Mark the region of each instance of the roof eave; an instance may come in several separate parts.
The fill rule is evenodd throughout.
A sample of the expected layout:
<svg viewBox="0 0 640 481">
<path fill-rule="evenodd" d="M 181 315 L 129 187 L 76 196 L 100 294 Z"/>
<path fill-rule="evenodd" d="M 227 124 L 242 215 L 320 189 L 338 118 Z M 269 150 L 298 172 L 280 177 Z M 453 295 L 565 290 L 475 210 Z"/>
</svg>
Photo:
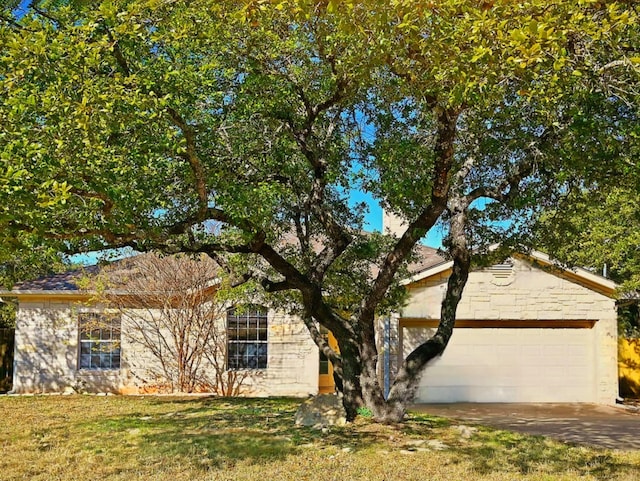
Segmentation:
<svg viewBox="0 0 640 481">
<path fill-rule="evenodd" d="M 619 287 L 615 282 L 593 273 L 585 269 L 577 267 L 569 269 L 560 265 L 556 262 L 548 255 L 539 251 L 533 250 L 525 254 L 519 254 L 522 256 L 557 269 L 587 283 L 598 287 L 608 295 L 613 296 Z M 453 267 L 453 261 L 446 261 L 431 267 L 400 281 L 401 285 L 406 286 L 415 283 L 442 273 Z"/>
</svg>

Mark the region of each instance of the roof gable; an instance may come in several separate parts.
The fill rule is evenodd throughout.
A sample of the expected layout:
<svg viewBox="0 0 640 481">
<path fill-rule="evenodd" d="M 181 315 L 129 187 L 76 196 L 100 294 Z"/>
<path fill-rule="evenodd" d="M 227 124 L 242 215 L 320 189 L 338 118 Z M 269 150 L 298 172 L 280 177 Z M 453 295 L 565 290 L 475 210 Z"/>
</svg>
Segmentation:
<svg viewBox="0 0 640 481">
<path fill-rule="evenodd" d="M 528 260 L 535 266 L 573 282 L 610 297 L 615 297 L 617 288 L 617 284 L 611 280 L 593 273 L 583 268 L 567 268 L 562 266 L 556 262 L 548 255 L 535 249 L 527 253 L 514 253 L 514 256 L 523 258 Z M 431 266 L 401 281 L 401 284 L 407 286 L 446 272 L 451 269 L 453 265 L 453 261 L 445 261 Z"/>
</svg>

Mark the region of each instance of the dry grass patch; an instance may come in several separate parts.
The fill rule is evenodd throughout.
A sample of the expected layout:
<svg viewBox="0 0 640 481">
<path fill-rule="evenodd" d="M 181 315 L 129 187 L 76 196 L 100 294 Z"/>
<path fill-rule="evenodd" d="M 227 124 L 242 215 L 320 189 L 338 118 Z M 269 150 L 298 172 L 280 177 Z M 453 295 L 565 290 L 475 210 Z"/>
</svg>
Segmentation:
<svg viewBox="0 0 640 481">
<path fill-rule="evenodd" d="M 323 431 L 294 427 L 293 417 L 299 401 L 290 399 L 236 399 L 180 397 L 37 396 L 33 397 L 0 397 L 0 444 L 3 454 L 0 458 L 0 480 L 34 480 L 139 479 L 179 481 L 214 480 L 448 480 L 609 480 L 640 481 L 640 453 L 610 451 L 571 446 L 543 438 L 481 428 L 471 433 L 446 419 L 415 414 L 402 426 L 380 426 L 362 419 L 354 425 Z"/>
</svg>

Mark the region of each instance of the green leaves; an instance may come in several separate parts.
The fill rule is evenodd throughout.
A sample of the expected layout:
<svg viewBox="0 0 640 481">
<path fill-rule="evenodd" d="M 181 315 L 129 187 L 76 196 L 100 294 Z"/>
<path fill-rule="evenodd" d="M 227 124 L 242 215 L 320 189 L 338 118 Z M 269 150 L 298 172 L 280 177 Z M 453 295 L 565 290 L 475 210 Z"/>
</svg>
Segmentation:
<svg viewBox="0 0 640 481">
<path fill-rule="evenodd" d="M 413 219 L 430 205 L 443 111 L 456 114 L 452 167 L 445 179 L 450 187 L 468 159 L 476 159 L 460 188 L 465 193 L 492 185 L 535 159 L 535 173 L 521 180 L 521 195 L 474 212 L 477 237 L 492 235 L 490 224 L 552 204 L 569 183 L 606 174 L 590 170 L 596 159 L 612 160 L 620 150 L 615 132 L 621 118 L 634 119 L 634 109 L 607 105 L 608 99 L 624 98 L 627 105 L 634 105 L 638 63 L 636 13 L 623 4 L 594 2 L 512 2 L 331 0 L 320 4 L 306 0 L 274 0 L 167 2 L 156 0 L 114 0 L 91 7 L 80 2 L 51 3 L 46 17 L 33 11 L 20 20 L 23 30 L 4 24 L 0 29 L 0 149 L 0 199 L 2 223 L 22 226 L 41 239 L 70 242 L 73 248 L 128 244 L 198 249 L 215 242 L 247 245 L 259 237 L 278 247 L 287 262 L 304 272 L 311 271 L 318 254 L 311 246 L 335 237 L 333 222 L 350 232 L 359 232 L 365 222 L 363 210 L 349 207 L 348 193 L 360 188 L 373 196 L 384 206 Z M 326 278 L 335 283 L 335 297 L 355 303 L 364 296 L 371 279 L 371 265 L 381 263 L 390 246 L 361 239 L 330 267 Z M 307 236 L 282 249 L 281 239 L 290 237 L 296 227 Z M 353 262 L 359 281 L 341 281 Z M 615 116 L 598 118 L 598 109 L 621 109 Z M 206 230 L 217 221 L 215 235 Z M 346 294 L 352 284 L 357 295 Z M 508 194 L 508 184 L 498 194 Z"/>
</svg>

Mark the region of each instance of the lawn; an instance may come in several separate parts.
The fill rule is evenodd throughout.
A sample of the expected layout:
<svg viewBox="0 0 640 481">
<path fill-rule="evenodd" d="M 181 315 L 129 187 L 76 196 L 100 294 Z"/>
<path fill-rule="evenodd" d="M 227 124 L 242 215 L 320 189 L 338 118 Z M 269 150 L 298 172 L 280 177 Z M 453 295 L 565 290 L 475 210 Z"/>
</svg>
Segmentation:
<svg viewBox="0 0 640 481">
<path fill-rule="evenodd" d="M 472 432 L 446 419 L 414 414 L 400 427 L 381 426 L 362 420 L 350 426 L 323 431 L 294 427 L 293 417 L 299 401 L 290 399 L 237 399 L 178 397 L 129 397 L 74 395 L 70 396 L 0 397 L 0 480 L 85 480 L 94 479 L 127 480 L 137 479 L 182 481 L 213 480 L 505 480 L 640 480 L 640 453 L 603 450 L 572 446 L 541 438 L 482 428 Z"/>
</svg>

